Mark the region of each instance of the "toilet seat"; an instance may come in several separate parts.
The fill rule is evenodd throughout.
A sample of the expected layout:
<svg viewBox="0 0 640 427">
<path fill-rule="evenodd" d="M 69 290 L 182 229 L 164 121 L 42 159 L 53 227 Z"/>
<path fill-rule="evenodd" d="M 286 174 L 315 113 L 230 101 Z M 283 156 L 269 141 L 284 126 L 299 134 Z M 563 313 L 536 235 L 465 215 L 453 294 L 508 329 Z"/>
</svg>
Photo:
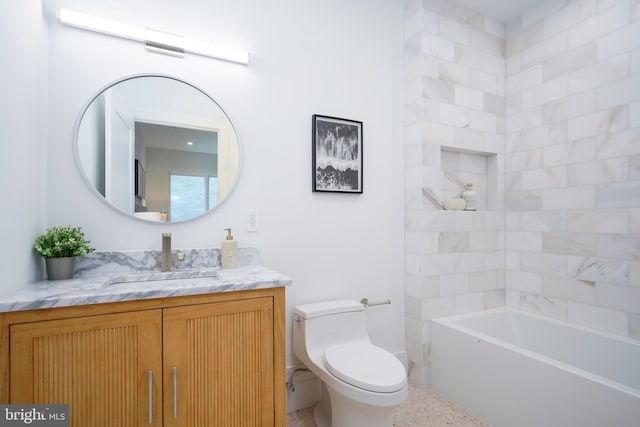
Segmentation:
<svg viewBox="0 0 640 427">
<path fill-rule="evenodd" d="M 341 380 L 356 387 L 373 392 L 389 393 L 398 391 L 406 386 L 406 375 L 402 363 L 393 355 L 387 351 L 370 343 L 360 342 L 346 344 L 329 347 L 325 350 L 323 361 L 325 366 L 330 373 Z"/>
</svg>

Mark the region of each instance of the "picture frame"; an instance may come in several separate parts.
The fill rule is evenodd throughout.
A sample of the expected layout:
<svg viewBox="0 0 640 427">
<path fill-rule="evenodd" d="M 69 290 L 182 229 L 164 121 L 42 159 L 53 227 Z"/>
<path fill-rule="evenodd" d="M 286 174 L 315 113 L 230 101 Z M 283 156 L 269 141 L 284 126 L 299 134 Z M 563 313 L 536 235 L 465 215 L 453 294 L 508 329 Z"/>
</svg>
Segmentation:
<svg viewBox="0 0 640 427">
<path fill-rule="evenodd" d="M 312 117 L 312 188 L 313 192 L 363 193 L 363 123 L 360 121 L 315 114 Z"/>
<path fill-rule="evenodd" d="M 138 159 L 135 159 L 134 166 L 134 195 L 141 199 L 145 199 L 146 195 L 146 174 L 144 169 L 141 163 Z"/>
</svg>

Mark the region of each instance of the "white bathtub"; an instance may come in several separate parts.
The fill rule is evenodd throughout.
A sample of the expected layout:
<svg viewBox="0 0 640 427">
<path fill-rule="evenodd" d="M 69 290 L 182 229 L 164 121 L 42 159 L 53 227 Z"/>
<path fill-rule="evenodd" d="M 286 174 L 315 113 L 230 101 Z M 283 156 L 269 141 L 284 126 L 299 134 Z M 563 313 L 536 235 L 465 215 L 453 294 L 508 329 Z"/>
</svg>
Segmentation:
<svg viewBox="0 0 640 427">
<path fill-rule="evenodd" d="M 501 308 L 487 311 L 431 320 L 431 387 L 458 403 L 493 427 L 636 427 L 640 426 L 640 342 L 611 335 L 511 309 Z"/>
</svg>

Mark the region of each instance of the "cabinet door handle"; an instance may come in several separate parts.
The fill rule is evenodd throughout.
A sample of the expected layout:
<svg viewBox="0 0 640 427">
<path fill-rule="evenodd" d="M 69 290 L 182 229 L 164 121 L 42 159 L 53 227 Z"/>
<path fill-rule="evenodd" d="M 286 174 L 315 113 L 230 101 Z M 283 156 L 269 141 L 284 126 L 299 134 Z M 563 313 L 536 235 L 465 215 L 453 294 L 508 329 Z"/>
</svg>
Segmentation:
<svg viewBox="0 0 640 427">
<path fill-rule="evenodd" d="M 152 370 L 149 370 L 148 373 L 148 423 L 151 424 L 153 423 L 153 374 Z"/>
<path fill-rule="evenodd" d="M 177 419 L 177 367 L 174 366 L 173 369 L 173 417 Z"/>
</svg>

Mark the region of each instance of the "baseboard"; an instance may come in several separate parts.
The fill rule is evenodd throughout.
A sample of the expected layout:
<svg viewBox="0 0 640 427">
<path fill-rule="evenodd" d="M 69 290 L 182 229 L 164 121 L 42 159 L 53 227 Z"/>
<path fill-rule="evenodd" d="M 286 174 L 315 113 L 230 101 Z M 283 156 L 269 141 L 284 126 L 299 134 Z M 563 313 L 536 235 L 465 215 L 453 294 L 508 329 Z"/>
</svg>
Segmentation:
<svg viewBox="0 0 640 427">
<path fill-rule="evenodd" d="M 305 368 L 302 366 L 290 366 L 286 368 L 287 376 L 287 413 L 292 412 L 315 405 L 321 399 L 321 382 L 316 375 L 309 371 L 298 371 L 293 378 L 293 383 L 291 376 L 296 369 Z M 406 352 L 402 351 L 394 354 L 402 363 L 406 371 L 408 361 Z"/>
</svg>

